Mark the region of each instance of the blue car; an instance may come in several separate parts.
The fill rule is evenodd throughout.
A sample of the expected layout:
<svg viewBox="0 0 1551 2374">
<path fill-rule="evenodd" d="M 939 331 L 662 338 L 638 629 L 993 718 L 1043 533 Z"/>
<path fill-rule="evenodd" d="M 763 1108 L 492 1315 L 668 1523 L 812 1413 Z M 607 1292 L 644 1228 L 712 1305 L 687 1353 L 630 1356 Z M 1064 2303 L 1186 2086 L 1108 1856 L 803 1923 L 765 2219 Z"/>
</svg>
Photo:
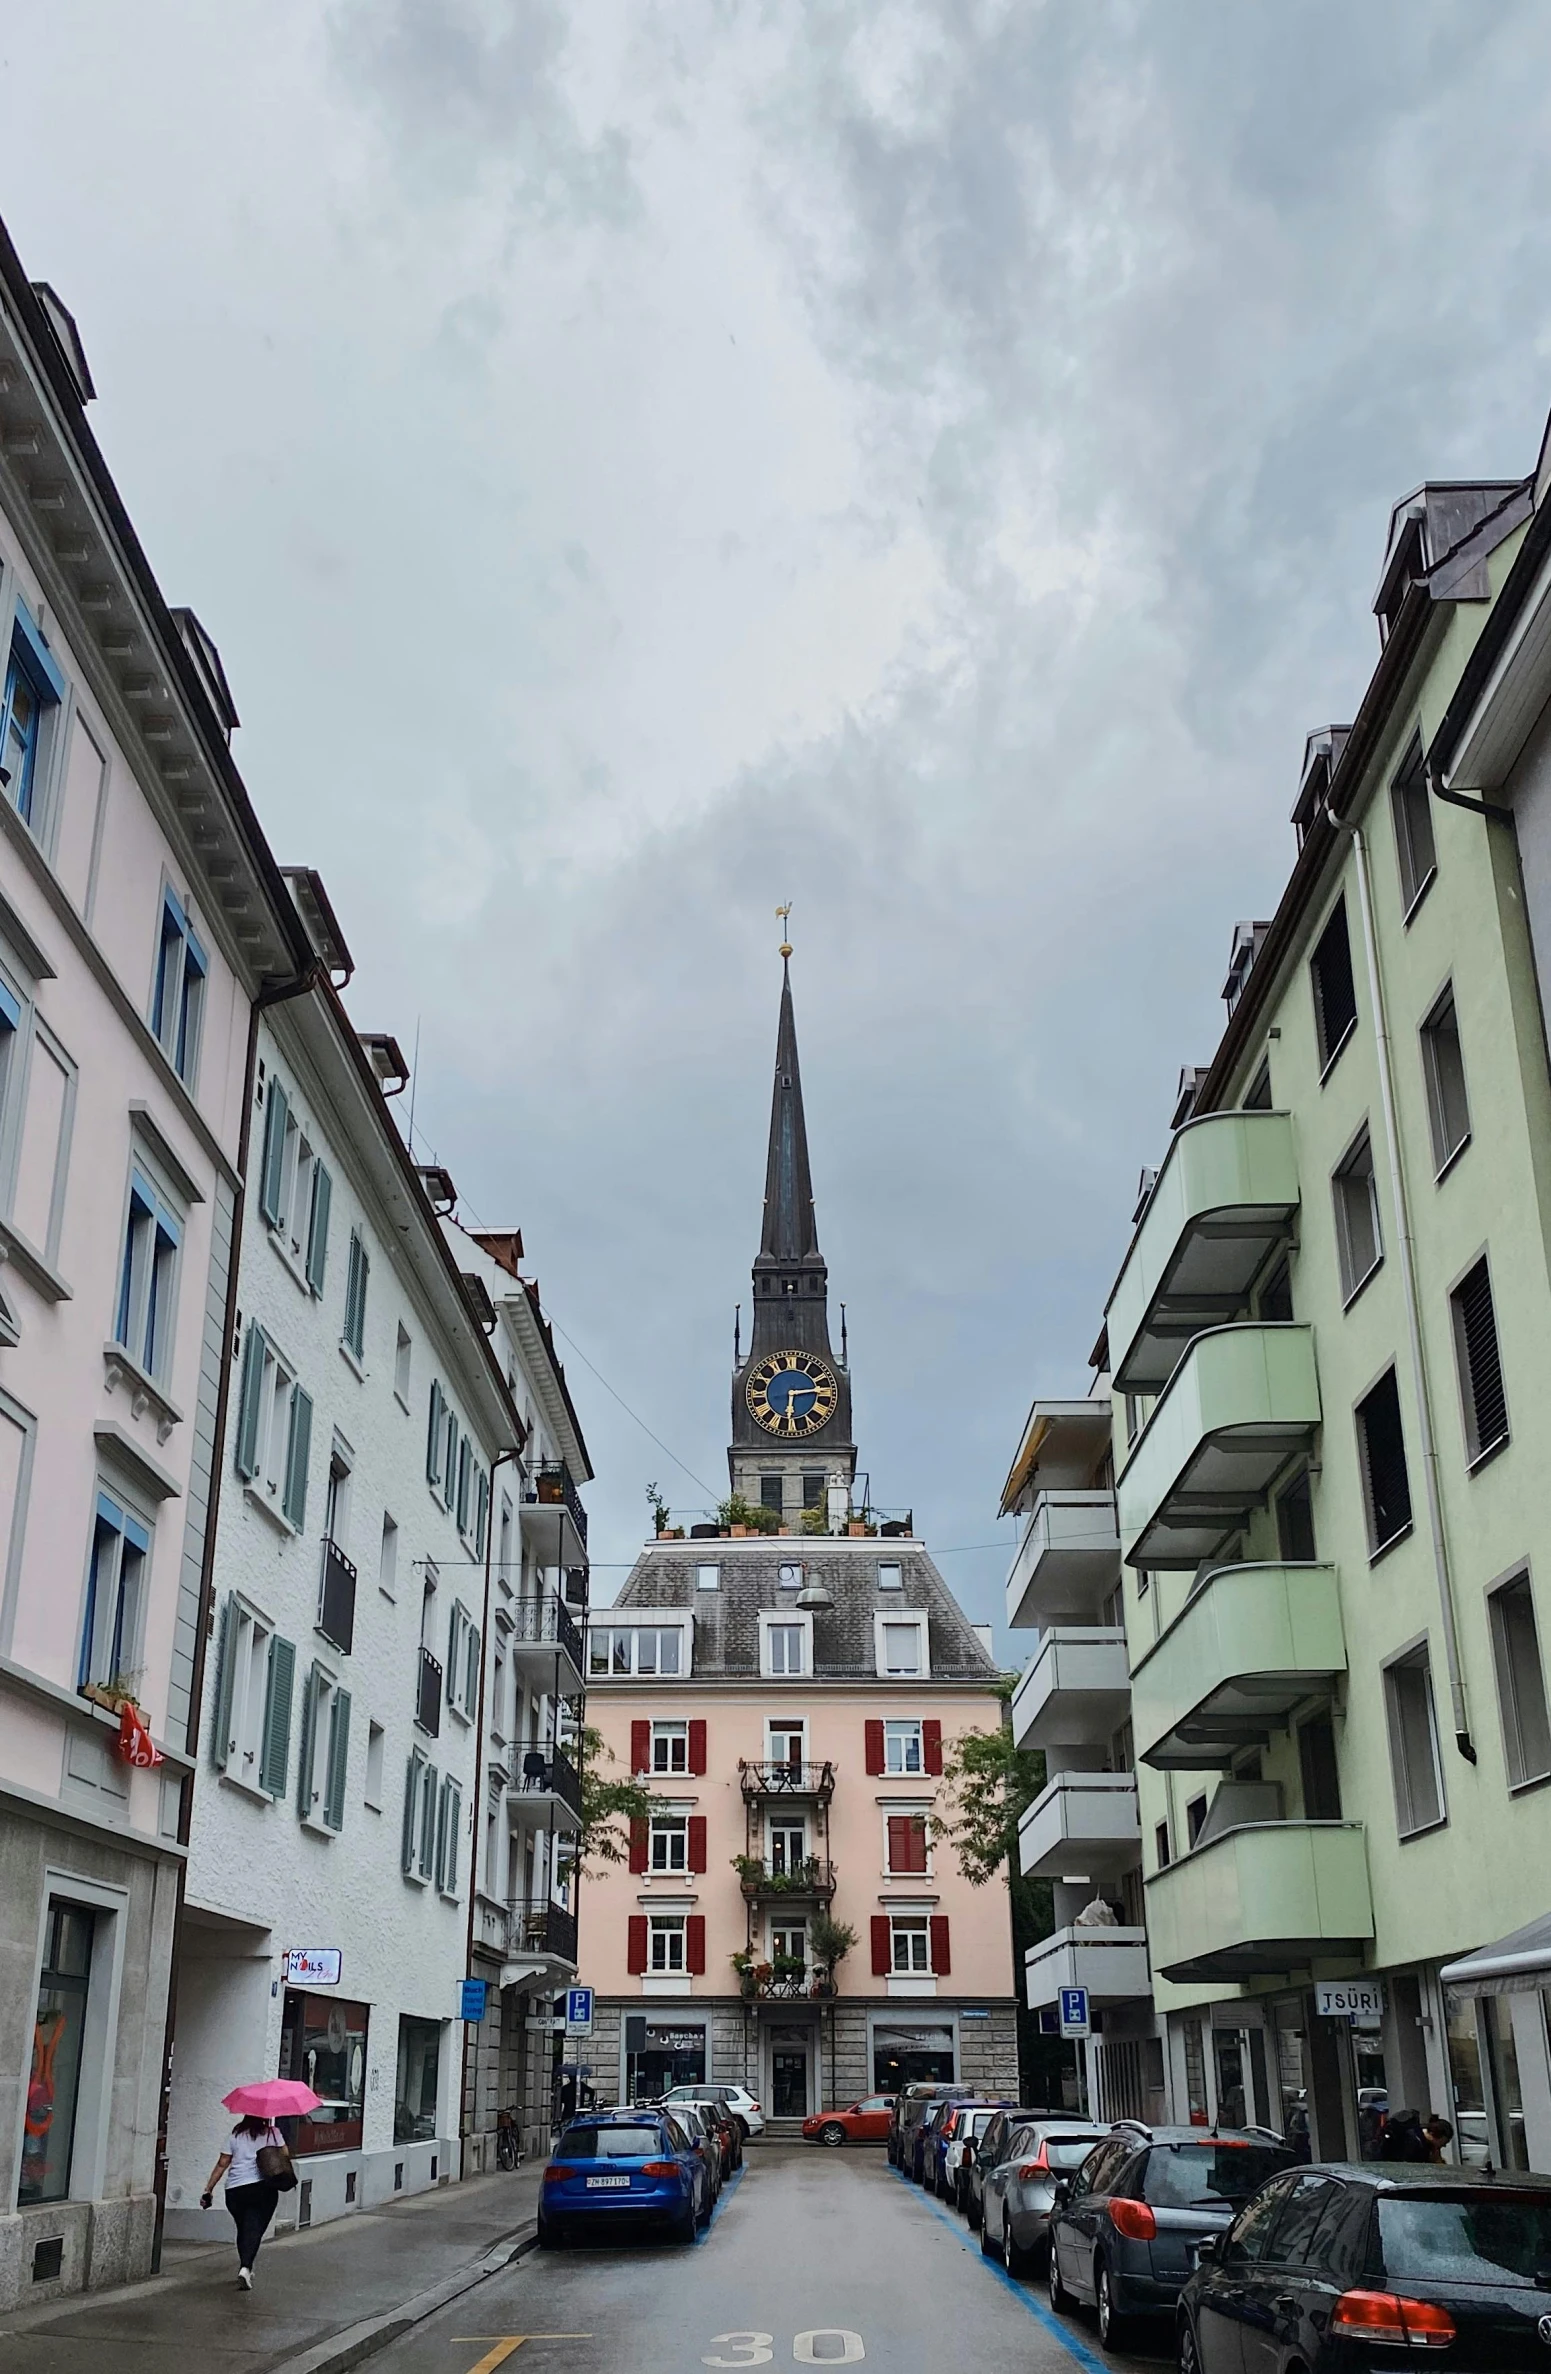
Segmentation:
<svg viewBox="0 0 1551 2374">
<path fill-rule="evenodd" d="M 678 2121 L 659 2111 L 624 2110 L 592 2113 L 576 2120 L 563 2132 L 544 2171 L 536 2234 L 541 2247 L 558 2247 L 587 2230 L 602 2234 L 645 2228 L 665 2229 L 672 2239 L 692 2244 L 698 2227 L 708 2224 L 714 2200 L 707 2165 Z"/>
</svg>

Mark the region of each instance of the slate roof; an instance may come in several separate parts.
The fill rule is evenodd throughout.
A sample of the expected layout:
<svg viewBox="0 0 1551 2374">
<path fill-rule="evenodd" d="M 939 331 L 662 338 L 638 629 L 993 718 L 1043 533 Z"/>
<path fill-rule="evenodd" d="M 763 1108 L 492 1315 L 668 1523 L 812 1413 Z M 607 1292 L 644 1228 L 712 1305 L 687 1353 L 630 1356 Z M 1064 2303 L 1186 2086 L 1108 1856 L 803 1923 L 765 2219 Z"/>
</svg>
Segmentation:
<svg viewBox="0 0 1551 2374">
<path fill-rule="evenodd" d="M 760 1677 L 758 1613 L 792 1609 L 798 1592 L 778 1580 L 781 1566 L 798 1564 L 830 1590 L 836 1605 L 812 1612 L 816 1680 L 877 1680 L 873 1615 L 927 1610 L 931 1680 L 990 1684 L 997 1669 L 927 1552 L 917 1542 L 820 1540 L 795 1536 L 649 1546 L 638 1559 L 612 1608 L 595 1610 L 594 1621 L 603 1623 L 616 1614 L 655 1609 L 690 1610 L 694 1616 L 693 1679 Z M 721 1565 L 721 1585 L 715 1592 L 697 1588 L 696 1566 L 714 1560 Z M 902 1567 L 902 1589 L 880 1590 L 876 1577 L 880 1560 Z"/>
</svg>

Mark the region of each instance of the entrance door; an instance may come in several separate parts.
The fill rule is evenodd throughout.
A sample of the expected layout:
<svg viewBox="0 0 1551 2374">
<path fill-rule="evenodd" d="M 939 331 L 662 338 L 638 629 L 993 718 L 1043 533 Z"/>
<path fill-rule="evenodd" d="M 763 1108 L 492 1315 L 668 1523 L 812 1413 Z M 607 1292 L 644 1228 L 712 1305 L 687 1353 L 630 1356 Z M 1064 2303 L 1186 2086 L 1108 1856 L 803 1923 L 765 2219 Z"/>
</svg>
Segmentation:
<svg viewBox="0 0 1551 2374">
<path fill-rule="evenodd" d="M 771 2054 L 773 2114 L 780 2118 L 806 2117 L 808 2113 L 808 2054 L 805 2048 L 775 2046 Z"/>
</svg>

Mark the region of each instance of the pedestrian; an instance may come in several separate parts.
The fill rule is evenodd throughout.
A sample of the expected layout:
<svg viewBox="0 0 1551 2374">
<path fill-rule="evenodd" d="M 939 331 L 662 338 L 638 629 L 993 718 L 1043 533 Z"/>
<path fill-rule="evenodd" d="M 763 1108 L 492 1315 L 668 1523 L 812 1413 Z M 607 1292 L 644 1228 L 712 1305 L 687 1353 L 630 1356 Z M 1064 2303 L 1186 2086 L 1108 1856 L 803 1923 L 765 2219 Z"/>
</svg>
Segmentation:
<svg viewBox="0 0 1551 2374">
<path fill-rule="evenodd" d="M 1454 2131 L 1452 2124 L 1438 2113 L 1431 2112 L 1421 2131 L 1428 2146 L 1428 2157 L 1433 2163 L 1442 2164 L 1447 2160 L 1447 2148 L 1453 2139 Z"/>
<path fill-rule="evenodd" d="M 1419 2114 L 1414 2110 L 1401 2110 L 1390 2114 L 1380 2146 L 1380 2156 L 1383 2160 L 1416 2163 L 1425 2162 L 1432 2156 L 1422 2126 Z"/>
<path fill-rule="evenodd" d="M 274 2215 L 281 2187 L 278 2173 L 265 2174 L 260 2167 L 260 2153 L 287 2152 L 284 2138 L 272 2122 L 258 2116 L 239 2117 L 202 2193 L 199 2205 L 206 2210 L 211 2206 L 214 2190 L 224 2175 L 226 2206 L 234 2221 L 239 2259 L 238 2284 L 247 2291 L 252 2289 L 252 2270 L 264 2235 Z"/>
</svg>

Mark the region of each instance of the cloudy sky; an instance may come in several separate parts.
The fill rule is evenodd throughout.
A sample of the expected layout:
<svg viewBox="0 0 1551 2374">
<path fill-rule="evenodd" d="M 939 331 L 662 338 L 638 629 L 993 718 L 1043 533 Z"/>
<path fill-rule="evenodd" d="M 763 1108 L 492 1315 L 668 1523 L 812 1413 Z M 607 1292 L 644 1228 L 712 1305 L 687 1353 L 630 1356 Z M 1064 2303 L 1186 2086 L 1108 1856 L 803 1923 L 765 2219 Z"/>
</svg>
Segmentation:
<svg viewBox="0 0 1551 2374">
<path fill-rule="evenodd" d="M 778 981 L 776 903 L 788 899 L 821 1236 L 850 1324 L 859 1429 L 875 1501 L 912 1506 L 974 1616 L 994 1616 L 1010 1544 L 994 1509 L 1030 1397 L 1080 1391 L 1142 1165 L 1160 1155 L 1178 1065 L 1210 1055 L 1233 920 L 1271 911 L 1292 852 L 1287 820 L 1305 730 L 1351 713 L 1378 649 L 1370 605 L 1391 502 L 1420 479 L 1527 472 L 1551 395 L 1551 9 L 1513 0 L 572 0 L 55 0 L 0 29 L 0 207 L 28 265 L 76 308 L 101 394 L 93 419 L 169 598 L 193 603 L 219 640 L 244 720 L 236 750 L 279 857 L 321 868 L 357 953 L 356 1019 L 421 1044 L 416 1120 L 478 1222 L 522 1224 L 595 1457 L 594 1551 L 627 1562 L 645 1526 L 648 1479 L 692 1513 L 724 1488 L 731 1320 L 756 1244 Z"/>
</svg>

